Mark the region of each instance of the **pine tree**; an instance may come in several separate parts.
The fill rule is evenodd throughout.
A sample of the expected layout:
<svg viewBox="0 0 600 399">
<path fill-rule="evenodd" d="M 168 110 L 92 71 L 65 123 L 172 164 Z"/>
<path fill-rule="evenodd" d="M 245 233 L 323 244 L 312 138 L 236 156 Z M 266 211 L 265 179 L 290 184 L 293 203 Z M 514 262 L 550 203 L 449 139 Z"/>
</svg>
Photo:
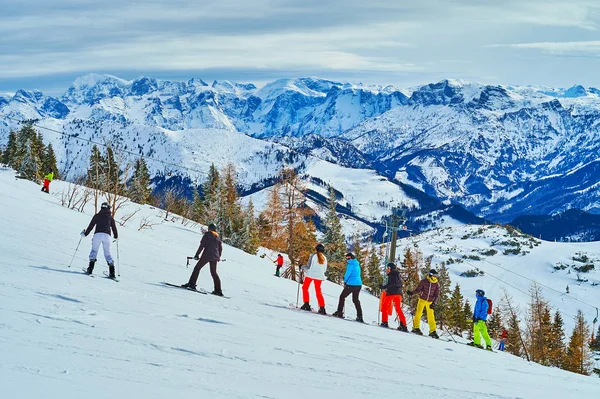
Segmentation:
<svg viewBox="0 0 600 399">
<path fill-rule="evenodd" d="M 518 309 L 514 307 L 512 299 L 504 289 L 504 295 L 501 306 L 504 313 L 503 319 L 508 320 L 507 333 L 508 335 L 505 344 L 506 351 L 517 356 L 522 357 L 524 353 L 529 362 L 530 358 L 523 340 L 520 326 L 520 322 L 518 318 Z"/>
<path fill-rule="evenodd" d="M 124 191 L 124 187 L 120 180 L 120 176 L 121 174 L 119 166 L 115 160 L 114 152 L 111 146 L 107 146 L 106 151 L 106 155 L 103 159 L 102 171 L 104 171 L 103 178 L 103 185 L 101 189 L 107 193 L 111 193 L 115 195 L 121 195 Z"/>
<path fill-rule="evenodd" d="M 43 140 L 43 136 L 38 132 L 33 141 L 34 143 L 34 149 L 37 153 L 38 154 L 38 158 L 43 161 L 45 159 L 46 155 L 47 148 Z M 49 170 L 47 173 L 45 170 L 41 170 L 42 173 L 45 174 L 49 173 Z"/>
<path fill-rule="evenodd" d="M 261 246 L 275 250 L 285 252 L 287 248 L 285 237 L 285 228 L 284 211 L 281 196 L 281 184 L 275 184 L 268 193 L 267 203 L 264 211 L 259 216 L 259 235 L 261 239 Z"/>
<path fill-rule="evenodd" d="M 146 204 L 150 199 L 151 192 L 150 183 L 150 174 L 145 161 L 144 158 L 140 158 L 135 161 L 134 171 L 129 189 L 129 195 L 132 201 L 141 204 Z"/>
<path fill-rule="evenodd" d="M 224 242 L 238 248 L 243 248 L 243 244 L 245 232 L 244 221 L 240 200 L 237 188 L 237 181 L 235 168 L 233 164 L 229 163 L 224 168 L 221 173 L 222 178 L 219 188 L 219 197 L 220 201 L 218 223 Z"/>
<path fill-rule="evenodd" d="M 17 133 L 12 131 L 9 134 L 8 141 L 7 145 L 2 157 L 2 163 L 3 163 L 11 167 L 15 168 L 15 164 L 17 151 Z"/>
<path fill-rule="evenodd" d="M 220 210 L 219 190 L 220 184 L 220 175 L 214 164 L 211 164 L 207 178 L 202 186 L 202 190 L 204 197 L 203 203 L 204 213 L 202 222 L 207 225 L 211 223 L 217 223 Z"/>
<path fill-rule="evenodd" d="M 90 158 L 90 162 L 89 167 L 87 173 L 87 177 L 85 185 L 90 188 L 94 190 L 94 198 L 95 212 L 99 211 L 98 210 L 98 201 L 100 193 L 104 184 L 104 171 L 103 166 L 105 162 L 104 158 L 96 145 L 93 145 L 91 152 Z"/>
<path fill-rule="evenodd" d="M 507 338 L 505 344 L 506 351 L 514 355 L 521 357 L 523 353 L 522 348 L 522 344 L 520 336 L 521 332 L 518 318 L 516 313 L 509 313 L 507 332 Z"/>
<path fill-rule="evenodd" d="M 495 305 L 492 310 L 492 314 L 490 316 L 487 321 L 487 326 L 489 334 L 492 338 L 497 339 L 500 335 L 503 327 L 502 314 L 499 306 Z"/>
<path fill-rule="evenodd" d="M 311 253 L 313 253 L 317 241 L 316 234 L 316 228 L 311 218 L 309 221 L 301 220 L 294 224 L 295 228 L 294 229 L 292 245 L 294 245 L 293 252 L 297 260 L 297 264 L 306 264 Z"/>
<path fill-rule="evenodd" d="M 367 255 L 366 251 L 362 248 L 360 240 L 360 234 L 354 234 L 352 238 L 351 252 L 353 252 L 356 258 L 361 266 L 360 271 L 361 269 L 361 278 L 362 282 L 367 281 L 366 276 L 367 276 L 366 271 L 366 265 L 367 261 L 366 257 Z"/>
<path fill-rule="evenodd" d="M 462 335 L 462 332 L 468 329 L 467 320 L 464 316 L 464 311 L 463 296 L 461 292 L 459 284 L 457 283 L 454 288 L 448 302 L 448 314 L 446 318 L 447 324 L 454 334 L 458 334 Z"/>
<path fill-rule="evenodd" d="M 588 375 L 591 373 L 593 366 L 593 357 L 587 341 L 590 334 L 590 328 L 585 319 L 581 310 L 579 310 L 577 314 L 576 323 L 569 341 L 567 349 L 567 356 L 565 357 L 563 365 L 566 370 L 581 374 Z"/>
<path fill-rule="evenodd" d="M 204 214 L 204 205 L 200 191 L 200 187 L 196 187 L 193 191 L 191 218 L 193 220 L 196 222 L 201 222 Z"/>
<path fill-rule="evenodd" d="M 549 365 L 548 347 L 551 336 L 551 317 L 548 302 L 544 299 L 539 285 L 534 283 L 530 289 L 530 301 L 527 316 L 528 333 L 527 337 L 529 353 L 532 361 L 545 365 Z"/>
<path fill-rule="evenodd" d="M 436 319 L 439 320 L 441 325 L 448 324 L 449 308 L 450 290 L 451 282 L 449 273 L 448 269 L 443 261 L 437 268 L 438 274 L 438 282 L 440 291 L 438 300 L 435 309 Z"/>
<path fill-rule="evenodd" d="M 314 227 L 311 221 L 307 221 L 312 215 L 312 211 L 306 205 L 305 188 L 295 170 L 291 169 L 283 169 L 281 173 L 281 182 L 283 189 L 283 204 L 285 227 L 285 240 L 287 247 L 286 251 L 290 260 L 290 266 L 283 272 L 282 276 L 296 280 L 296 266 L 305 261 L 304 255 L 314 250 L 316 242 L 310 243 L 310 240 L 315 237 L 312 231 Z"/>
<path fill-rule="evenodd" d="M 556 310 L 551 328 L 551 337 L 548 348 L 549 356 L 549 365 L 562 368 L 566 350 L 565 345 L 565 340 L 564 323 L 560 311 Z"/>
<path fill-rule="evenodd" d="M 472 320 L 473 314 L 473 310 L 468 299 L 465 299 L 465 301 L 463 307 L 463 312 L 462 316 L 465 321 Z M 473 332 L 469 329 L 466 329 L 470 332 Z"/>
<path fill-rule="evenodd" d="M 243 250 L 251 254 L 255 254 L 258 252 L 259 242 L 257 220 L 254 215 L 255 209 L 251 198 L 250 200 L 244 214 L 245 216 L 244 227 L 245 225 L 245 231 L 243 243 Z"/>
<path fill-rule="evenodd" d="M 35 149 L 35 145 L 32 140 L 29 139 L 25 141 L 24 146 L 22 153 L 18 170 L 20 177 L 30 180 L 35 181 L 39 180 L 39 173 L 41 162 L 38 155 L 37 151 Z"/>
<path fill-rule="evenodd" d="M 55 179 L 61 178 L 57 167 L 57 163 L 55 153 L 52 144 L 49 144 L 45 149 L 42 160 L 42 172 L 44 175 L 49 173 L 53 173 Z"/>
<path fill-rule="evenodd" d="M 600 324 L 593 340 L 592 345 L 592 349 L 596 351 L 600 351 Z"/>
<path fill-rule="evenodd" d="M 337 201 L 335 191 L 331 185 L 329 189 L 328 208 L 324 222 L 325 230 L 325 236 L 323 242 L 327 249 L 327 258 L 328 262 L 327 275 L 329 280 L 339 284 L 342 282 L 345 269 L 345 254 L 347 249 L 341 223 L 336 211 Z"/>
<path fill-rule="evenodd" d="M 372 294 L 378 297 L 381 293 L 380 287 L 383 283 L 383 274 L 381 268 L 381 259 L 379 256 L 375 246 L 371 246 L 366 262 L 366 275 L 367 275 L 365 284 L 369 287 Z"/>
<path fill-rule="evenodd" d="M 421 251 L 415 247 L 412 251 L 410 247 L 407 247 L 404 253 L 404 258 L 400 265 L 400 274 L 404 285 L 405 291 L 415 290 L 420 280 L 420 270 L 423 263 Z M 409 308 L 411 314 L 414 314 L 418 300 L 418 295 L 410 295 L 403 301 Z"/>
</svg>

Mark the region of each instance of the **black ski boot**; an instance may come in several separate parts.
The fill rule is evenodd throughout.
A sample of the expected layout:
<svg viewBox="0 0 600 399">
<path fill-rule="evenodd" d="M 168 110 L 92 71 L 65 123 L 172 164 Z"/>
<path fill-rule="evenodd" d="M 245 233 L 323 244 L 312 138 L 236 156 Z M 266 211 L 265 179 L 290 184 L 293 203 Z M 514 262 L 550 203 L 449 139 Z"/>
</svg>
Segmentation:
<svg viewBox="0 0 600 399">
<path fill-rule="evenodd" d="M 212 292 L 210 293 L 217 296 L 221 296 L 221 297 L 225 295 L 221 292 L 223 291 L 219 291 L 215 290 Z"/>
<path fill-rule="evenodd" d="M 327 315 L 325 308 L 326 307 L 320 307 L 318 311 L 318 314 L 325 315 Z"/>
<path fill-rule="evenodd" d="M 311 308 L 309 302 L 306 302 L 299 308 L 306 311 L 311 311 Z"/>
<path fill-rule="evenodd" d="M 388 322 L 382 322 L 380 325 L 381 327 L 388 328 L 389 326 Z"/>
<path fill-rule="evenodd" d="M 407 326 L 406 325 L 401 323 L 397 329 L 400 331 L 404 332 L 408 332 Z"/>
<path fill-rule="evenodd" d="M 488 351 L 494 352 L 493 347 L 491 346 L 487 346 L 486 349 Z"/>
<path fill-rule="evenodd" d="M 417 328 L 413 328 L 411 331 L 411 333 L 418 334 L 416 335 L 420 335 L 422 336 L 423 334 L 421 330 Z"/>
<path fill-rule="evenodd" d="M 357 316 L 356 321 L 362 323 L 364 323 L 363 317 L 361 316 Z"/>
<path fill-rule="evenodd" d="M 344 318 L 343 312 L 335 311 L 332 315 L 332 316 L 340 318 Z"/>
<path fill-rule="evenodd" d="M 434 332 L 430 332 L 429 335 L 431 337 L 435 339 L 439 339 L 440 338 L 436 331 L 432 331 Z"/>
<path fill-rule="evenodd" d="M 196 290 L 196 286 L 191 284 L 189 282 L 180 286 L 183 288 L 185 288 L 190 290 L 194 290 L 194 291 Z"/>
<path fill-rule="evenodd" d="M 94 259 L 89 261 L 89 265 L 86 272 L 89 276 L 90 275 L 94 272 L 93 271 L 96 260 Z"/>
<path fill-rule="evenodd" d="M 109 276 L 107 277 L 114 279 L 116 278 L 115 272 L 115 268 L 114 263 L 110 263 L 108 264 L 109 268 Z"/>
</svg>

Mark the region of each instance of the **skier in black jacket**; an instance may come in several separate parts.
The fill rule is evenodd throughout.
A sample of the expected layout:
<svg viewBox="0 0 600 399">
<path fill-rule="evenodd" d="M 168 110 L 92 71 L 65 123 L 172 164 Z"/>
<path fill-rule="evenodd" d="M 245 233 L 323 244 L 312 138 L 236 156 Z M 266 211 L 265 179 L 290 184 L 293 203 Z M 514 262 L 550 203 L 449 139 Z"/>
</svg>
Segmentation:
<svg viewBox="0 0 600 399">
<path fill-rule="evenodd" d="M 388 327 L 388 316 L 391 311 L 392 302 L 393 303 L 400 322 L 398 329 L 407 333 L 406 319 L 402 309 L 402 281 L 398 270 L 396 264 L 392 263 L 388 263 L 388 277 L 387 284 L 381 286 L 381 288 L 386 290 L 382 308 L 382 320 L 381 327 Z"/>
<path fill-rule="evenodd" d="M 222 243 L 216 230 L 216 226 L 213 224 L 208 225 L 208 231 L 204 234 L 201 240 L 200 245 L 193 259 L 198 260 L 198 261 L 191 275 L 188 283 L 182 285 L 182 287 L 195 290 L 198 277 L 201 269 L 206 263 L 210 263 L 210 269 L 214 284 L 214 290 L 212 294 L 220 296 L 223 296 L 220 279 L 217 273 L 217 262 L 220 261 L 222 250 Z"/>
<path fill-rule="evenodd" d="M 110 205 L 106 202 L 101 204 L 101 210 L 95 215 L 93 217 L 87 229 L 81 232 L 82 237 L 84 236 L 88 236 L 94 227 L 95 225 L 95 230 L 92 242 L 92 248 L 89 257 L 89 265 L 87 269 L 87 274 L 92 274 L 96 260 L 97 255 L 100 245 L 102 244 L 105 258 L 109 266 L 109 278 L 115 278 L 115 271 L 114 262 L 110 252 L 111 230 L 116 241 L 118 238 L 118 234 L 115 221 L 111 214 Z"/>
</svg>

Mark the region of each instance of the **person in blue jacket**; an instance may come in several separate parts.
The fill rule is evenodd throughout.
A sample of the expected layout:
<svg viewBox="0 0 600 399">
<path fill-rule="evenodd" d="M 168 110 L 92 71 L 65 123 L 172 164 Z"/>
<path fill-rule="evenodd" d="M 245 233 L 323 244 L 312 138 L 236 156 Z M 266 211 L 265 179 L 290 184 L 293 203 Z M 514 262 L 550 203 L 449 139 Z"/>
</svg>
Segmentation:
<svg viewBox="0 0 600 399">
<path fill-rule="evenodd" d="M 477 300 L 474 307 L 473 318 L 473 341 L 467 345 L 478 347 L 492 351 L 492 342 L 488 332 L 486 323 L 487 319 L 489 306 L 488 301 L 483 290 L 479 289 L 475 291 Z M 481 345 L 481 337 L 482 335 L 486 345 Z"/>
<path fill-rule="evenodd" d="M 359 296 L 362 286 L 361 272 L 360 265 L 358 261 L 353 253 L 347 253 L 346 256 L 347 263 L 344 278 L 344 288 L 340 296 L 337 311 L 333 313 L 333 316 L 343 318 L 344 316 L 343 311 L 346 297 L 352 294 L 352 299 L 356 308 L 357 316 L 356 321 L 363 322 L 361 303 L 360 304 Z"/>
</svg>

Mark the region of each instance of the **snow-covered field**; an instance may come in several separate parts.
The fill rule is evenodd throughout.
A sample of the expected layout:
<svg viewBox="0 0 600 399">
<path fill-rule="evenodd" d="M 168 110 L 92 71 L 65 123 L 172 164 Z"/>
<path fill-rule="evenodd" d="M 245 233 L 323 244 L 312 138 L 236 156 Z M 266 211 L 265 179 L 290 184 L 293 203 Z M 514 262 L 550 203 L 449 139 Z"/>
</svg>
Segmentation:
<svg viewBox="0 0 600 399">
<path fill-rule="evenodd" d="M 56 196 L 42 194 L 34 183 L 14 179 L 13 171 L 0 171 L 0 205 L 2 209 L 0 249 L 0 391 L 5 398 L 317 398 L 379 398 L 383 395 L 417 398 L 596 398 L 600 393 L 600 380 L 534 364 L 504 353 L 488 353 L 460 345 L 287 309 L 296 300 L 297 284 L 274 277 L 271 261 L 225 246 L 219 269 L 225 293 L 231 300 L 161 286 L 160 281 L 184 283 L 192 270 L 185 267 L 185 256 L 193 255 L 201 235 L 200 228 L 162 221 L 156 209 L 131 205 L 121 215 L 142 208 L 120 231 L 120 283 L 100 277 L 105 264 L 100 256 L 95 279 L 79 273 L 86 264 L 91 239 L 83 239 L 72 268 L 67 268 L 79 239 L 78 233 L 87 225 L 92 213 L 83 214 L 61 207 Z M 328 312 L 332 312 L 341 288 L 331 283 L 323 283 Z M 367 321 L 377 320 L 377 300 L 365 294 L 361 295 Z M 208 270 L 203 270 L 198 285 L 208 289 L 212 284 Z M 146 216 L 158 225 L 138 231 L 140 220 Z M 54 182 L 50 190 L 55 193 L 66 187 L 66 183 Z M 354 315 L 352 304 L 347 300 L 348 315 Z"/>
</svg>

